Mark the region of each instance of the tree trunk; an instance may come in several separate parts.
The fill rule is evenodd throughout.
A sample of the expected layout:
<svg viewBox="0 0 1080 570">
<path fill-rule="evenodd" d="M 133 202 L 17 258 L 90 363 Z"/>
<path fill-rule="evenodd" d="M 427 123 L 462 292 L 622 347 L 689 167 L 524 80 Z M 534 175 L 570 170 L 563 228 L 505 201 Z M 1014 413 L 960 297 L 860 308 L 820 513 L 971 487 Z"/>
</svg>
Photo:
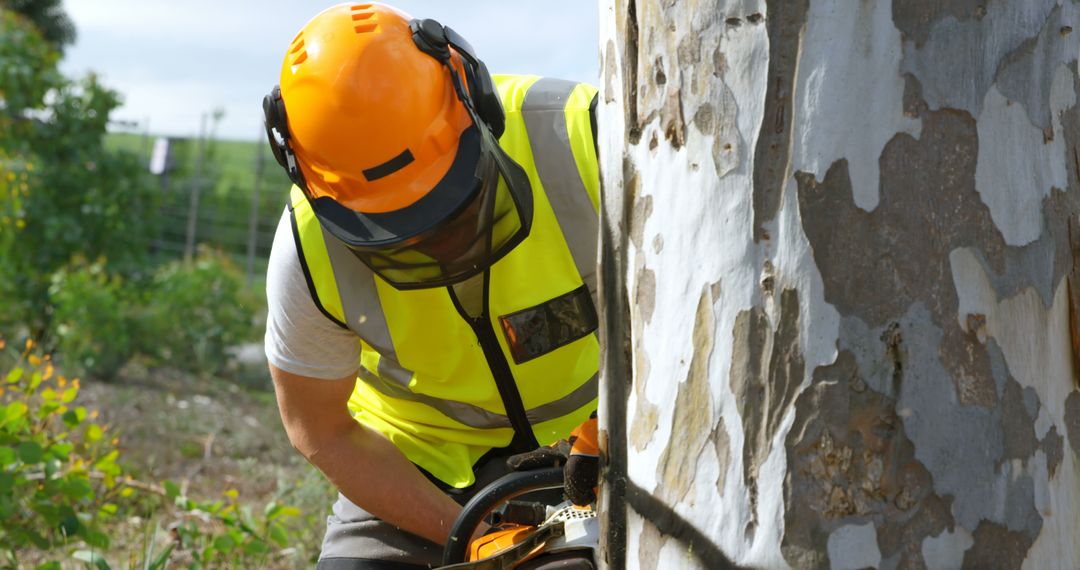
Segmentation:
<svg viewBox="0 0 1080 570">
<path fill-rule="evenodd" d="M 859 0 L 602 0 L 600 5 L 602 74 L 599 139 L 604 200 L 601 272 L 605 317 L 602 387 L 604 557 L 609 567 L 662 568 L 743 566 L 813 568 L 1080 568 L 1080 391 L 1078 383 L 1080 272 L 1073 253 L 1080 250 L 1080 137 L 1077 4 L 1061 0 Z"/>
</svg>

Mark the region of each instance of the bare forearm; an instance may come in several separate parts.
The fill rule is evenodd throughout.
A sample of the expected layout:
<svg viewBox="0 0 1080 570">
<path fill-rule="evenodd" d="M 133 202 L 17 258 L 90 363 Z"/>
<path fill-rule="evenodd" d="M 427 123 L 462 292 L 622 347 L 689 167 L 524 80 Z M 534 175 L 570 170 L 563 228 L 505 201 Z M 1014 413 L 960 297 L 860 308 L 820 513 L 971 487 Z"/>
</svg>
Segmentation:
<svg viewBox="0 0 1080 570">
<path fill-rule="evenodd" d="M 340 491 L 353 502 L 382 520 L 439 544 L 445 543 L 460 506 L 437 488 L 391 443 L 380 434 L 356 422 L 352 422 L 352 426 L 326 439 L 308 456 L 308 460 L 325 474 Z"/>
<path fill-rule="evenodd" d="M 345 406 L 355 384 L 355 374 L 336 380 L 313 379 L 292 374 L 271 365 L 270 370 L 274 383 L 283 424 L 293 446 L 328 477 L 348 499 L 382 520 L 439 544 L 444 544 L 460 507 L 424 477 L 416 467 L 391 443 L 381 434 L 356 422 Z"/>
</svg>

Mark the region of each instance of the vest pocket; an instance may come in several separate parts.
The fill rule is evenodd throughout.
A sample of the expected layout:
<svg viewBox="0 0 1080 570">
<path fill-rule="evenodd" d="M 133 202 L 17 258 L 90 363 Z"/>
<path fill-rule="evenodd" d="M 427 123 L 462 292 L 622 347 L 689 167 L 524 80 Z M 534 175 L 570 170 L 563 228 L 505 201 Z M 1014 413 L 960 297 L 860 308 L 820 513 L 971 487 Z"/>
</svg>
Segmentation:
<svg viewBox="0 0 1080 570">
<path fill-rule="evenodd" d="M 550 352 L 594 332 L 598 327 L 598 316 L 587 287 L 583 285 L 577 289 L 538 305 L 506 315 L 500 316 L 499 320 L 512 356 L 516 364 L 521 364 Z"/>
</svg>

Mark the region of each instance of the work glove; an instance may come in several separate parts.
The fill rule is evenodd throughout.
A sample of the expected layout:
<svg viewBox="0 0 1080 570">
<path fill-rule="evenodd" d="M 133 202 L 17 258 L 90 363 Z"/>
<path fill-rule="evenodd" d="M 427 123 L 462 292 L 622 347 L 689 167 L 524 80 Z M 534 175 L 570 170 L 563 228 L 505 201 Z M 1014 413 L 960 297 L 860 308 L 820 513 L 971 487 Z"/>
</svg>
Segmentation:
<svg viewBox="0 0 1080 570">
<path fill-rule="evenodd" d="M 564 490 L 568 498 L 575 504 L 581 506 L 587 505 L 595 501 L 599 467 L 597 437 L 597 422 L 595 412 L 588 420 L 573 430 L 569 438 L 532 451 L 511 456 L 507 460 L 506 465 L 513 471 L 523 471 L 551 467 L 564 466 Z"/>
<path fill-rule="evenodd" d="M 595 411 L 590 418 L 575 429 L 568 440 L 571 446 L 571 450 L 564 471 L 564 488 L 568 497 L 575 505 L 584 506 L 595 502 L 598 482 L 599 460 L 597 419 Z"/>
</svg>

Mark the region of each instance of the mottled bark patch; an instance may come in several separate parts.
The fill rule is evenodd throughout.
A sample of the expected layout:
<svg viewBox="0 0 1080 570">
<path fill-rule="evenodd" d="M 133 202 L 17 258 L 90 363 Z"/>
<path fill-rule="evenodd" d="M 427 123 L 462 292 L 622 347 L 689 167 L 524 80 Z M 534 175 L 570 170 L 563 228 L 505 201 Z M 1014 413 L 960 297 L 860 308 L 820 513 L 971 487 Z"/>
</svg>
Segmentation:
<svg viewBox="0 0 1080 570">
<path fill-rule="evenodd" d="M 712 353 L 715 335 L 715 320 L 712 307 L 713 301 L 709 289 L 705 287 L 699 298 L 692 337 L 693 350 L 687 378 L 679 387 L 672 416 L 672 430 L 666 447 L 661 455 L 657 468 L 658 483 L 657 496 L 667 504 L 681 503 L 691 489 L 698 461 L 715 425 L 709 382 L 709 361 Z"/>
<path fill-rule="evenodd" d="M 647 195 L 638 199 L 633 202 L 629 235 L 631 242 L 636 250 L 641 250 L 643 241 L 644 229 L 646 223 L 653 213 L 653 199 L 652 195 Z"/>
<path fill-rule="evenodd" d="M 604 103 L 609 104 L 615 101 L 615 94 L 614 83 L 618 78 L 615 48 L 614 40 L 609 39 L 603 51 L 604 69 L 603 75 L 604 81 Z"/>
<path fill-rule="evenodd" d="M 1024 390 L 1011 376 L 1006 383 L 1001 406 L 1004 450 L 1001 458 L 1002 462 L 1013 459 L 1026 460 L 1033 455 L 1038 444 L 1034 429 L 1034 415 L 1026 407 Z"/>
<path fill-rule="evenodd" d="M 635 256 L 635 272 L 632 314 L 633 342 L 640 343 L 643 337 L 645 325 L 651 322 L 655 306 L 656 286 L 656 275 L 653 270 L 645 267 L 645 258 L 642 251 L 645 225 L 653 212 L 653 197 L 649 195 L 639 198 L 635 198 L 630 209 L 629 238 L 635 249 L 639 254 Z M 629 436 L 631 445 L 638 451 L 645 450 L 658 426 L 659 411 L 656 405 L 649 401 L 644 394 L 644 388 L 649 381 L 651 366 L 648 354 L 645 350 L 634 350 L 634 389 L 636 396 L 636 408 Z"/>
<path fill-rule="evenodd" d="M 1071 160 L 1071 168 L 1067 168 L 1068 178 L 1068 187 L 1074 191 L 1067 193 L 1068 198 L 1063 200 L 1055 217 L 1065 220 L 1065 251 L 1061 253 L 1069 267 L 1069 286 L 1070 330 L 1072 338 L 1073 378 L 1076 387 L 1080 389 L 1080 264 L 1074 261 L 1080 258 L 1080 219 L 1077 215 L 1079 208 L 1076 189 L 1080 188 L 1080 107 L 1074 106 L 1062 113 L 1061 121 L 1066 141 L 1066 158 Z M 1080 73 L 1073 73 L 1074 85 L 1074 92 L 1080 93 Z M 1075 72 L 1076 63 L 1071 68 Z"/>
<path fill-rule="evenodd" d="M 918 79 L 913 75 L 909 73 L 904 75 L 905 85 L 903 99 L 903 104 L 904 114 L 910 118 L 917 118 L 927 110 L 927 105 L 922 96 L 922 89 Z"/>
<path fill-rule="evenodd" d="M 1072 273 L 1069 278 L 1068 291 L 1069 329 L 1070 333 L 1072 364 L 1072 374 L 1075 385 L 1080 389 L 1080 281 L 1077 281 L 1077 273 L 1080 272 L 1080 263 L 1073 267 Z"/>
<path fill-rule="evenodd" d="M 988 521 L 982 521 L 973 534 L 974 544 L 965 554 L 962 568 L 967 569 L 979 569 L 992 568 L 1004 570 L 1017 569 L 1021 568 L 1027 553 L 1034 541 L 1032 538 L 1021 532 L 1012 531 L 1002 525 Z"/>
<path fill-rule="evenodd" d="M 798 293 L 790 288 L 781 292 L 774 329 L 763 307 L 754 307 L 737 315 L 734 326 L 734 339 L 730 375 L 730 383 L 743 427 L 743 473 L 750 500 L 751 520 L 746 530 L 749 536 L 756 530 L 757 510 L 757 477 L 760 466 L 770 454 L 773 440 L 783 416 L 792 404 L 796 392 L 803 379 L 805 365 L 799 346 L 800 314 Z"/>
<path fill-rule="evenodd" d="M 951 111 L 924 112 L 921 138 L 899 133 L 884 149 L 881 158 L 881 194 L 879 206 L 869 213 L 854 205 L 845 160 L 837 161 L 820 181 L 805 173 L 795 173 L 799 186 L 799 205 L 804 227 L 825 285 L 825 299 L 843 314 L 857 315 L 873 327 L 881 326 L 907 311 L 913 302 L 920 302 L 931 311 L 934 321 L 945 333 L 940 359 L 956 383 L 957 394 L 964 404 L 994 406 L 983 346 L 977 330 L 963 331 L 956 323 L 958 303 L 950 267 L 949 253 L 958 248 L 976 247 L 1000 296 L 1012 295 L 1027 287 L 1035 287 L 1048 307 L 1056 284 L 1073 265 L 1066 221 L 1077 208 L 1073 194 L 1054 190 L 1043 203 L 1046 230 L 1039 239 L 1022 247 L 1008 247 L 975 189 L 974 176 L 978 142 L 974 120 L 966 113 Z M 1067 128 L 1067 137 L 1079 138 Z"/>
<path fill-rule="evenodd" d="M 638 551 L 639 568 L 659 568 L 659 554 L 664 545 L 672 538 L 664 536 L 653 524 L 643 524 L 642 534 L 638 537 L 639 542 Z"/>
<path fill-rule="evenodd" d="M 647 323 L 651 321 L 652 316 L 655 306 L 656 284 L 656 276 L 653 270 L 646 268 L 641 268 L 638 272 L 635 281 L 635 302 L 639 312 L 640 317 Z"/>
<path fill-rule="evenodd" d="M 996 406 L 998 402 L 997 394 L 990 367 L 989 357 L 976 332 L 971 330 L 964 331 L 957 327 L 948 327 L 938 351 L 942 363 L 952 374 L 959 402 L 963 405 L 977 405 L 989 408 Z"/>
<path fill-rule="evenodd" d="M 764 112 L 755 152 L 753 180 L 754 238 L 758 242 L 766 237 L 764 225 L 775 217 L 790 170 L 793 96 L 801 42 L 807 19 L 808 0 L 766 0 L 766 26 L 770 48 L 768 79 Z"/>
<path fill-rule="evenodd" d="M 652 440 L 654 434 L 659 424 L 659 410 L 657 406 L 645 400 L 643 396 L 639 395 L 637 401 L 636 411 L 630 433 L 630 442 L 634 449 L 639 452 L 644 450 Z"/>
<path fill-rule="evenodd" d="M 886 145 L 881 158 L 881 192 L 879 205 L 872 213 L 859 209 L 854 203 L 845 159 L 834 163 L 820 183 L 810 174 L 796 173 L 803 224 L 825 284 L 825 300 L 838 308 L 842 314 L 854 314 L 876 327 L 903 313 L 915 300 L 923 300 L 935 315 L 955 314 L 956 301 L 949 269 L 948 252 L 960 245 L 983 245 L 986 255 L 1000 264 L 1004 243 L 973 186 L 978 143 L 974 120 L 968 114 L 945 111 L 924 114 L 921 139 L 900 133 Z"/>
<path fill-rule="evenodd" d="M 997 71 L 994 84 L 1002 94 L 1010 100 L 1022 104 L 1031 123 L 1049 133 L 1052 140 L 1052 122 L 1049 96 L 1054 76 L 1060 66 L 1077 59 L 1078 37 L 1059 33 L 1063 26 L 1072 22 L 1072 9 L 1067 17 L 1062 6 L 1055 6 L 1051 12 L 1038 36 L 1025 41 L 1003 59 Z"/>
<path fill-rule="evenodd" d="M 966 111 L 976 116 L 980 114 L 984 97 L 996 80 L 1004 60 L 1047 27 L 1051 12 L 1060 3 L 1056 0 L 1027 0 L 1020 2 L 986 1 L 984 16 L 965 19 L 943 16 L 921 28 L 905 30 L 904 17 L 897 25 L 910 38 L 909 32 L 926 33 L 923 43 L 904 41 L 900 72 L 914 74 L 922 84 L 923 96 L 931 109 L 956 109 Z M 898 7 L 902 15 L 909 14 L 918 17 L 915 12 L 934 0 L 893 4 L 895 22 Z M 1031 68 L 1038 73 L 1054 74 L 1053 65 L 1039 70 L 1037 61 Z M 1049 92 L 1043 91 L 1038 96 L 1046 97 Z"/>
<path fill-rule="evenodd" d="M 636 145 L 640 141 L 642 129 L 638 111 L 638 69 L 639 65 L 638 56 L 640 38 L 636 0 L 627 0 L 626 11 L 616 10 L 616 16 L 618 33 L 617 37 L 621 44 L 622 81 L 625 127 L 626 131 L 625 138 L 629 144 Z"/>
<path fill-rule="evenodd" d="M 1066 399 L 1064 409 L 1064 419 L 1066 435 L 1073 453 L 1080 459 L 1080 391 L 1073 390 Z"/>
<path fill-rule="evenodd" d="M 1063 437 L 1059 434 L 1056 426 L 1052 426 L 1040 442 L 1039 447 L 1046 456 L 1049 479 L 1053 479 L 1060 464 L 1063 458 Z"/>
<path fill-rule="evenodd" d="M 904 492 L 893 498 L 890 508 L 902 510 L 876 515 L 883 562 L 923 564 L 916 545 L 946 526 L 960 524 L 971 533 L 983 520 L 992 520 L 1024 535 L 1029 545 L 1041 530 L 1042 520 L 1034 505 L 1034 481 L 1022 469 L 1036 449 L 1033 427 L 1039 401 L 1018 387 L 993 339 L 987 339 L 978 315 L 958 315 L 958 301 L 951 269 L 950 253 L 967 247 L 983 263 L 999 298 L 1033 287 L 1049 307 L 1054 287 L 1071 267 L 1065 220 L 1076 209 L 1071 194 L 1054 190 L 1042 204 L 1046 230 L 1037 240 L 1022 247 L 1008 247 L 976 191 L 974 177 L 978 148 L 976 125 L 970 114 L 951 110 L 930 111 L 920 107 L 917 81 L 910 79 L 907 106 L 924 120 L 920 138 L 900 133 L 881 152 L 881 202 L 872 213 L 855 207 L 845 160 L 834 164 L 822 180 L 797 172 L 802 223 L 824 282 L 824 298 L 843 314 L 841 338 L 863 347 L 854 352 L 867 384 L 902 413 L 904 432 L 929 486 L 923 519 L 910 519 L 902 507 L 913 508 L 919 503 Z M 870 343 L 845 330 L 861 319 L 861 336 L 878 340 Z M 787 515 L 789 519 L 824 515 L 806 511 Z M 802 540 L 804 544 L 823 544 L 815 536 Z"/>
<path fill-rule="evenodd" d="M 851 352 L 842 351 L 834 364 L 816 369 L 810 387 L 803 391 L 795 403 L 796 415 L 794 424 L 786 439 L 790 475 L 785 482 L 785 532 L 782 548 L 786 559 L 793 567 L 826 567 L 828 563 L 827 543 L 829 535 L 840 527 L 869 520 L 875 522 L 882 558 L 899 558 L 901 567 L 917 567 L 923 563 L 919 545 L 923 537 L 937 534 L 953 526 L 948 501 L 934 493 L 931 473 L 915 458 L 915 449 L 895 411 L 895 399 L 870 389 Z"/>
<path fill-rule="evenodd" d="M 988 0 L 893 0 L 892 5 L 893 19 L 896 26 L 904 35 L 906 39 L 910 39 L 920 46 L 929 38 L 931 26 L 942 18 L 950 16 L 958 20 L 967 20 L 985 15 L 985 6 Z"/>
<path fill-rule="evenodd" d="M 710 440 L 713 444 L 717 455 L 719 471 L 715 485 L 718 496 L 723 496 L 727 478 L 727 474 L 731 458 L 730 437 L 723 421 L 717 421 L 713 430 L 710 436 Z"/>
</svg>

